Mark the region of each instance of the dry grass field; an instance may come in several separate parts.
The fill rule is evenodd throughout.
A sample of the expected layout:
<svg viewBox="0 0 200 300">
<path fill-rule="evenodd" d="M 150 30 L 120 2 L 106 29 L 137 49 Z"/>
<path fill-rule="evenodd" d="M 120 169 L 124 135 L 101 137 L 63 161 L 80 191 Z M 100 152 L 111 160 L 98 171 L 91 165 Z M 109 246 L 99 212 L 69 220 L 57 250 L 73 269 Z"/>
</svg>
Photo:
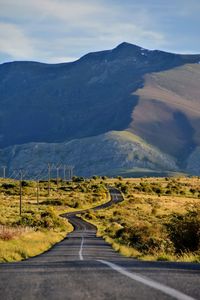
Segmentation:
<svg viewBox="0 0 200 300">
<path fill-rule="evenodd" d="M 122 192 L 124 198 L 123 202 L 108 208 L 97 211 L 91 210 L 84 215 L 85 219 L 97 226 L 99 235 L 106 239 L 115 249 L 125 255 L 147 260 L 160 260 L 200 262 L 200 177 L 142 178 L 131 178 L 127 179 L 120 177 L 114 179 L 93 177 L 95 178 L 81 181 L 77 178 L 72 182 L 67 182 L 51 180 L 50 196 L 48 190 L 48 181 L 39 181 L 39 195 L 37 199 L 37 181 L 22 181 L 22 215 L 19 214 L 19 181 L 4 179 L 0 180 L 0 262 L 21 260 L 39 254 L 50 248 L 54 244 L 64 238 L 73 228 L 67 221 L 58 215 L 67 212 L 91 208 L 107 201 L 107 194 L 106 185 L 114 186 Z"/>
<path fill-rule="evenodd" d="M 200 180 L 197 176 L 193 178 L 182 177 L 178 178 L 168 178 L 118 179 L 109 180 L 109 184 L 115 186 L 122 191 L 125 201 L 112 207 L 106 209 L 85 214 L 85 218 L 96 225 L 98 229 L 98 234 L 104 238 L 113 245 L 113 248 L 125 255 L 135 257 L 146 260 L 193 261 L 191 262 L 200 262 Z"/>
<path fill-rule="evenodd" d="M 61 213 L 93 207 L 107 200 L 107 194 L 104 184 L 97 183 L 95 180 L 86 180 L 82 182 L 65 182 L 59 181 L 58 186 L 56 180 L 51 180 L 51 184 L 50 196 L 48 193 L 48 182 L 43 181 L 39 182 L 39 196 L 37 199 L 37 182 L 31 181 L 22 181 L 22 213 L 20 217 L 19 200 L 20 198 L 19 181 L 7 179 L 0 179 L 0 262 L 13 261 L 21 260 L 33 256 L 37 255 L 47 250 L 54 244 L 64 238 L 74 228 L 67 221 L 59 216 Z"/>
</svg>

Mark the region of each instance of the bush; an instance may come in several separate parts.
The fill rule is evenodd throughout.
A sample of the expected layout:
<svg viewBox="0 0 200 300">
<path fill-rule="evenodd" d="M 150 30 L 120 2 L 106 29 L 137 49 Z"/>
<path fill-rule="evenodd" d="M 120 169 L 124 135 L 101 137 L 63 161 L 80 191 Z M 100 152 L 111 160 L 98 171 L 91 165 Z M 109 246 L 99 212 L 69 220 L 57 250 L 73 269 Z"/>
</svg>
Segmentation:
<svg viewBox="0 0 200 300">
<path fill-rule="evenodd" d="M 2 188 L 7 189 L 12 189 L 16 187 L 16 185 L 12 183 L 3 183 L 2 186 Z"/>
<path fill-rule="evenodd" d="M 143 225 L 139 224 L 138 226 L 120 228 L 116 233 L 115 238 L 117 238 L 122 242 L 126 244 L 127 246 L 132 247 L 144 253 L 153 254 L 159 251 L 167 251 L 172 249 L 173 247 L 169 239 L 163 239 L 161 234 L 155 233 L 154 233 L 151 227 L 151 226 L 145 224 Z"/>
<path fill-rule="evenodd" d="M 84 178 L 82 177 L 73 176 L 72 179 L 73 182 L 83 182 L 84 180 Z"/>
<path fill-rule="evenodd" d="M 22 187 L 30 187 L 33 185 L 29 182 L 24 180 L 21 182 Z"/>
<path fill-rule="evenodd" d="M 48 228 L 48 229 L 52 228 L 56 228 L 61 227 L 62 229 L 65 225 L 65 222 L 61 218 L 57 216 L 53 210 L 53 209 L 50 208 L 45 211 L 43 211 L 39 213 L 28 214 L 24 214 L 16 223 L 16 225 L 29 226 L 29 227 L 40 228 Z"/>
<path fill-rule="evenodd" d="M 161 187 L 153 187 L 152 190 L 157 194 L 161 194 L 163 191 Z"/>
<path fill-rule="evenodd" d="M 19 185 L 14 183 L 3 183 L 1 187 L 1 191 L 5 193 L 7 195 L 15 195 L 19 193 Z"/>
<path fill-rule="evenodd" d="M 121 186 L 121 192 L 125 194 L 129 193 L 128 192 L 128 187 L 126 186 Z"/>
<path fill-rule="evenodd" d="M 194 194 L 198 191 L 196 189 L 192 188 L 191 187 L 189 191 L 193 194 Z"/>
<path fill-rule="evenodd" d="M 185 214 L 186 215 L 175 214 L 171 217 L 170 222 L 166 225 L 168 230 L 169 236 L 174 245 L 177 254 L 178 253 L 192 251 L 196 251 L 199 249 L 200 245 L 200 211 L 196 210 L 197 211 L 191 211 Z"/>
<path fill-rule="evenodd" d="M 65 205 L 65 201 L 62 199 L 48 199 L 44 201 L 43 200 L 42 204 L 47 205 L 53 205 L 58 206 Z"/>
</svg>

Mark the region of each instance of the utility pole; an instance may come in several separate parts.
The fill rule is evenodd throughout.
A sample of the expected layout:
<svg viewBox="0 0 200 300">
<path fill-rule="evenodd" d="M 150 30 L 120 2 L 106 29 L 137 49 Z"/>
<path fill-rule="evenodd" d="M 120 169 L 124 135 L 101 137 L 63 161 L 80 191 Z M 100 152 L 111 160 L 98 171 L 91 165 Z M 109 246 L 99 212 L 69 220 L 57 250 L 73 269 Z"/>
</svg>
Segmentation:
<svg viewBox="0 0 200 300">
<path fill-rule="evenodd" d="M 72 165 L 71 168 L 71 181 L 73 177 L 73 171 L 74 167 Z"/>
<path fill-rule="evenodd" d="M 64 174 L 63 179 L 65 183 L 66 180 L 66 165 L 64 165 L 63 168 L 63 176 Z"/>
<path fill-rule="evenodd" d="M 3 178 L 6 178 L 6 166 L 4 166 L 2 167 L 3 171 Z"/>
<path fill-rule="evenodd" d="M 73 168 L 75 167 L 72 166 L 67 167 L 69 168 L 69 180 L 72 180 L 73 174 Z"/>
<path fill-rule="evenodd" d="M 39 204 L 39 178 L 37 181 L 37 204 Z"/>
<path fill-rule="evenodd" d="M 70 171 L 70 166 L 67 167 L 68 171 L 68 180 L 70 181 L 71 172 Z"/>
<path fill-rule="evenodd" d="M 22 187 L 23 173 L 21 169 L 19 173 L 20 175 L 20 201 L 19 205 L 20 211 L 20 217 L 22 213 Z"/>
<path fill-rule="evenodd" d="M 50 196 L 50 185 L 51 171 L 51 165 L 52 164 L 48 163 L 48 196 Z"/>
<path fill-rule="evenodd" d="M 59 178 L 59 171 L 60 167 L 59 164 L 56 168 L 57 176 L 57 189 L 58 191 Z"/>
</svg>

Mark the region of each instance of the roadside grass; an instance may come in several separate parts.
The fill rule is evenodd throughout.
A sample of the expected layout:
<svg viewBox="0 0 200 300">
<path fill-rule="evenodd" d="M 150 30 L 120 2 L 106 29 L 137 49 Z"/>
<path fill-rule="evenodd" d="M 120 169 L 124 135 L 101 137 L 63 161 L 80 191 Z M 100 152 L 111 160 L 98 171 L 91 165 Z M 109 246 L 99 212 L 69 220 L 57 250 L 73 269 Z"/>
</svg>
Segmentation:
<svg viewBox="0 0 200 300">
<path fill-rule="evenodd" d="M 50 248 L 56 243 L 60 241 L 65 238 L 67 232 L 70 232 L 71 229 L 69 225 L 63 232 L 61 231 L 48 230 L 42 231 L 41 230 L 37 231 L 30 231 L 29 233 L 23 234 L 12 239 L 8 240 L 0 240 L 0 262 L 11 262 L 23 260 L 37 255 L 46 251 Z"/>
<path fill-rule="evenodd" d="M 85 213 L 84 218 L 98 227 L 98 235 L 103 237 L 106 241 L 110 243 L 114 249 L 124 255 L 138 258 L 144 260 L 184 261 L 193 262 L 200 262 L 200 205 L 199 192 L 200 180 L 198 177 L 192 178 L 184 178 L 165 178 L 131 179 L 130 180 L 119 178 L 112 181 L 112 185 L 120 189 L 123 193 L 125 201 L 114 206 L 98 211 L 92 211 Z M 170 189 L 171 193 L 165 193 Z M 180 193 L 184 190 L 184 194 Z"/>
<path fill-rule="evenodd" d="M 37 200 L 37 182 L 31 181 L 22 181 L 22 215 L 19 214 L 19 181 L 8 179 L 0 179 L 0 262 L 8 262 L 22 260 L 39 254 L 45 251 L 64 238 L 67 234 L 73 230 L 72 225 L 65 219 L 59 216 L 60 214 L 72 211 L 91 208 L 107 201 L 108 195 L 104 183 L 94 179 L 81 181 L 80 183 L 76 177 L 74 182 L 64 182 L 60 180 L 57 185 L 56 180 L 51 180 L 51 185 L 50 196 L 48 193 L 48 181 L 39 181 L 39 197 Z"/>
</svg>

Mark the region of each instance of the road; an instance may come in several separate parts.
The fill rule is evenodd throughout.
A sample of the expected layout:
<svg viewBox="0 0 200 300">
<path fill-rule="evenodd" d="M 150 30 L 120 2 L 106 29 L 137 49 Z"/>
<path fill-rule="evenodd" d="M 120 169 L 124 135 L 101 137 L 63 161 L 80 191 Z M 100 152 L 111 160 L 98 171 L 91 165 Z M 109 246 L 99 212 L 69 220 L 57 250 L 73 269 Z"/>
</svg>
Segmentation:
<svg viewBox="0 0 200 300">
<path fill-rule="evenodd" d="M 45 299 L 54 300 L 81 299 L 107 300 L 128 299 L 157 299 L 161 300 L 174 299 L 185 300 L 200 299 L 200 264 L 184 263 L 156 262 L 146 262 L 124 257 L 117 253 L 101 238 L 96 238 L 96 230 L 94 226 L 82 220 L 73 213 L 71 213 L 66 216 L 76 229 L 61 242 L 56 245 L 50 250 L 36 257 L 17 263 L 4 263 L 0 264 L 0 299 L 3 300 L 41 300 Z M 114 189 L 110 189 L 111 201 L 95 209 L 102 209 L 114 204 L 123 200 L 119 192 Z"/>
</svg>

